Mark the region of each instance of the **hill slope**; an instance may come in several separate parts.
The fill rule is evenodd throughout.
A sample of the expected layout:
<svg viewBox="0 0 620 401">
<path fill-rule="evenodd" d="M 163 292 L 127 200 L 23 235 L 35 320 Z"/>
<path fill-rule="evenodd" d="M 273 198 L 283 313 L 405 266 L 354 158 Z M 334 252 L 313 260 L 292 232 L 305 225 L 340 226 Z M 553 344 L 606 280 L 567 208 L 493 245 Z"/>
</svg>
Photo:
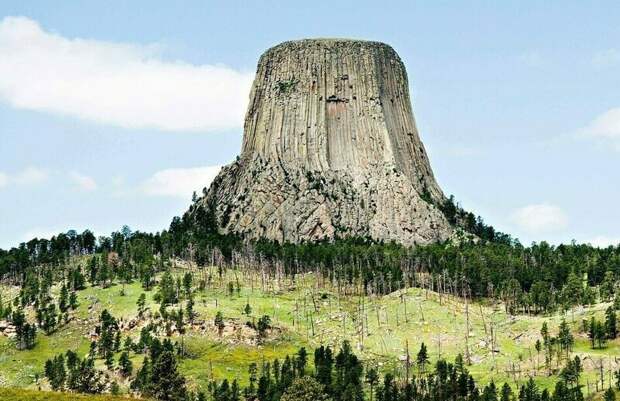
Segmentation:
<svg viewBox="0 0 620 401">
<path fill-rule="evenodd" d="M 205 388 L 210 379 L 236 378 L 246 383 L 248 364 L 292 355 L 301 345 L 313 349 L 320 345 L 338 346 L 344 340 L 348 340 L 366 364 L 379 367 L 381 371 L 404 374 L 407 345 L 412 356 L 416 354 L 422 342 L 426 343 L 432 362 L 441 357 L 453 360 L 459 352 L 472 362 L 469 368 L 473 376 L 483 384 L 491 380 L 497 382 L 522 383 L 530 376 L 547 388 L 557 379 L 548 377 L 543 355 L 534 348 L 544 321 L 548 322 L 550 332 L 554 335 L 563 316 L 508 316 L 500 304 L 490 305 L 469 302 L 413 287 L 379 297 L 362 297 L 346 295 L 344 287 L 340 291 L 310 274 L 298 277 L 294 282 L 284 278 L 264 280 L 258 272 L 228 270 L 220 280 L 216 267 L 205 271 L 184 267 L 175 270 L 180 275 L 188 271 L 193 272 L 196 282 L 202 277 L 213 277 L 204 290 L 195 289 L 195 310 L 198 315 L 183 336 L 174 330 L 170 333 L 173 339 L 183 344 L 187 356 L 180 361 L 180 371 L 187 376 L 191 388 Z M 5 386 L 36 387 L 35 378 L 41 378 L 45 360 L 68 349 L 76 350 L 82 356 L 87 353 L 93 328 L 101 311 L 105 308 L 120 319 L 123 337 L 130 336 L 137 342 L 140 329 L 152 320 L 160 329 L 160 335 L 165 336 L 164 326 L 158 318 L 137 319 L 137 299 L 143 291 L 138 282 L 125 285 L 116 284 L 108 288 L 89 287 L 77 294 L 80 304 L 69 323 L 50 336 L 39 333 L 34 350 L 17 351 L 7 337 L 0 337 L 0 383 Z M 611 341 L 603 350 L 591 350 L 586 335 L 579 332 L 582 319 L 602 315 L 606 304 L 600 304 L 592 308 L 576 310 L 565 316 L 576 338 L 575 353 L 581 357 L 585 369 L 584 380 L 596 382 L 598 362 L 603 361 L 606 371 L 617 368 L 614 357 L 620 356 L 620 346 L 617 340 Z M 256 331 L 246 325 L 246 321 L 255 322 L 263 315 L 270 316 L 273 327 L 262 341 Z M 153 301 L 154 291 L 147 292 L 147 306 L 154 316 L 160 305 Z M 225 325 L 220 335 L 213 322 L 217 311 L 223 313 Z M 125 389 L 129 383 L 112 370 L 110 374 Z M 131 358 L 136 367 L 140 366 L 143 356 L 131 352 Z M 105 370 L 103 360 L 98 359 L 95 366 Z M 249 316 L 243 314 L 247 303 L 252 310 Z M 229 282 L 238 287 L 230 293 Z M 560 366 L 554 362 L 551 367 L 554 371 Z M 48 388 L 44 379 L 38 384 Z M 178 307 L 185 307 L 185 300 Z"/>
</svg>

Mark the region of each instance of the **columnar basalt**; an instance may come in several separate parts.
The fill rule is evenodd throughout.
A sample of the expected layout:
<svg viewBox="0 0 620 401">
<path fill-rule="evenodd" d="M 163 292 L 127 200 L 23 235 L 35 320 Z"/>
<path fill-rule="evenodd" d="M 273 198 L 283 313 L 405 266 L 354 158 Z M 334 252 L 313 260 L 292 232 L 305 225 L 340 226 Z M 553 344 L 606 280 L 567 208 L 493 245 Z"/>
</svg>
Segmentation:
<svg viewBox="0 0 620 401">
<path fill-rule="evenodd" d="M 412 111 L 405 68 L 397 53 L 388 45 L 376 42 L 333 39 L 319 39 L 285 42 L 266 51 L 260 58 L 247 112 L 241 154 L 237 161 L 223 169 L 199 203 L 213 209 L 222 232 L 237 233 L 252 238 L 266 238 L 279 241 L 297 242 L 355 236 L 399 242 L 409 245 L 445 240 L 454 234 L 454 230 L 436 205 L 444 200 L 444 195 L 435 180 L 423 145 L 419 137 Z"/>
</svg>

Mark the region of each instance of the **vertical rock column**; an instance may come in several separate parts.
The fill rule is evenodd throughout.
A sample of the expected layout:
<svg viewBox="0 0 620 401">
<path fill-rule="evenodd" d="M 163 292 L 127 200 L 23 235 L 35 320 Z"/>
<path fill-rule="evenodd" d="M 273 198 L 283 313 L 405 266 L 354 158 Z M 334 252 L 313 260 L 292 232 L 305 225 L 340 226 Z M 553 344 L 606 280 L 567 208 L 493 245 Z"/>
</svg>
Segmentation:
<svg viewBox="0 0 620 401">
<path fill-rule="evenodd" d="M 435 180 L 413 117 L 405 68 L 397 53 L 388 45 L 376 42 L 334 39 L 287 41 L 268 50 L 260 57 L 245 121 L 241 158 L 219 174 L 202 203 L 215 209 L 222 231 L 292 242 L 350 236 L 366 236 L 381 240 L 393 240 L 409 244 L 437 241 L 451 236 L 454 232 L 436 205 L 443 200 L 443 194 Z"/>
</svg>

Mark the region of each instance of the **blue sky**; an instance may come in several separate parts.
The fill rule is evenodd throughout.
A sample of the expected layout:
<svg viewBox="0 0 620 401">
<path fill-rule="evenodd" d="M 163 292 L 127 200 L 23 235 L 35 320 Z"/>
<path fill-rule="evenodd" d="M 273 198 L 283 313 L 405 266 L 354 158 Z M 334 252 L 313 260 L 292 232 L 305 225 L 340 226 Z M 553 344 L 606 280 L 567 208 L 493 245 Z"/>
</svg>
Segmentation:
<svg viewBox="0 0 620 401">
<path fill-rule="evenodd" d="M 615 1 L 481 1 L 367 2 L 363 1 L 257 2 L 159 1 L 53 2 L 4 0 L 0 9 L 0 247 L 9 247 L 27 239 L 70 229 L 90 228 L 105 234 L 126 224 L 135 229 L 154 231 L 162 229 L 188 206 L 192 191 L 206 185 L 221 165 L 233 160 L 240 148 L 245 104 L 258 57 L 265 49 L 285 40 L 314 37 L 347 37 L 377 40 L 391 44 L 399 52 L 408 70 L 416 119 L 439 183 L 447 194 L 454 194 L 464 207 L 482 215 L 487 222 L 527 243 L 546 239 L 555 243 L 574 240 L 599 244 L 620 243 L 620 92 L 620 4 Z"/>
</svg>

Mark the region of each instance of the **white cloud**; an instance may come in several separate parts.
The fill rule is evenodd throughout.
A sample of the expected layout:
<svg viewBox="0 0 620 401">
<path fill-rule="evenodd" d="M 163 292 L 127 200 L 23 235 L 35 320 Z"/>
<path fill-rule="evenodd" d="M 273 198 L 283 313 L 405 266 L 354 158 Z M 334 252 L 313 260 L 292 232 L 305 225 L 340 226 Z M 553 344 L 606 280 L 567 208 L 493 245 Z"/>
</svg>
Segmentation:
<svg viewBox="0 0 620 401">
<path fill-rule="evenodd" d="M 609 110 L 601 114 L 594 119 L 585 127 L 578 131 L 579 136 L 584 137 L 598 139 L 613 146 L 620 151 L 620 107 Z"/>
<path fill-rule="evenodd" d="M 620 107 L 611 109 L 595 118 L 589 125 L 582 129 L 582 133 L 589 136 L 611 139 L 620 139 Z"/>
<path fill-rule="evenodd" d="M 49 173 L 47 170 L 32 166 L 31 166 L 19 171 L 9 174 L 0 171 L 0 188 L 16 185 L 25 186 L 33 186 L 44 182 L 49 178 Z"/>
<path fill-rule="evenodd" d="M 511 219 L 519 228 L 531 234 L 537 234 L 561 231 L 568 226 L 568 220 L 563 211 L 557 206 L 546 204 L 535 204 L 526 206 L 517 210 L 512 214 Z"/>
<path fill-rule="evenodd" d="M 604 236 L 598 236 L 584 242 L 591 244 L 591 245 L 596 247 L 605 248 L 609 246 L 616 246 L 620 245 L 620 237 L 615 238 Z"/>
<path fill-rule="evenodd" d="M 605 67 L 614 65 L 620 63 L 620 51 L 612 48 L 595 54 L 595 55 L 592 61 L 596 67 Z"/>
<path fill-rule="evenodd" d="M 39 184 L 47 180 L 49 176 L 48 171 L 40 168 L 31 166 L 19 172 L 12 177 L 7 178 L 9 183 L 15 183 L 19 185 L 34 185 Z"/>
<path fill-rule="evenodd" d="M 93 191 L 97 189 L 97 183 L 92 177 L 84 175 L 75 171 L 69 173 L 70 178 L 81 190 L 88 191 Z"/>
<path fill-rule="evenodd" d="M 65 37 L 44 31 L 36 21 L 23 17 L 7 17 L 0 21 L 0 99 L 14 107 L 76 117 L 87 120 L 129 128 L 149 128 L 170 131 L 208 131 L 241 127 L 253 74 L 239 71 L 220 65 L 194 65 L 178 61 L 174 62 L 164 61 L 157 52 L 158 46 L 148 46 Z"/>
<path fill-rule="evenodd" d="M 143 183 L 141 186 L 142 191 L 148 195 L 155 196 L 163 196 L 180 197 L 186 199 L 190 199 L 194 190 L 200 195 L 203 188 L 209 186 L 212 181 L 220 171 L 221 166 L 207 166 L 207 167 L 167 169 L 157 172 Z"/>
</svg>

